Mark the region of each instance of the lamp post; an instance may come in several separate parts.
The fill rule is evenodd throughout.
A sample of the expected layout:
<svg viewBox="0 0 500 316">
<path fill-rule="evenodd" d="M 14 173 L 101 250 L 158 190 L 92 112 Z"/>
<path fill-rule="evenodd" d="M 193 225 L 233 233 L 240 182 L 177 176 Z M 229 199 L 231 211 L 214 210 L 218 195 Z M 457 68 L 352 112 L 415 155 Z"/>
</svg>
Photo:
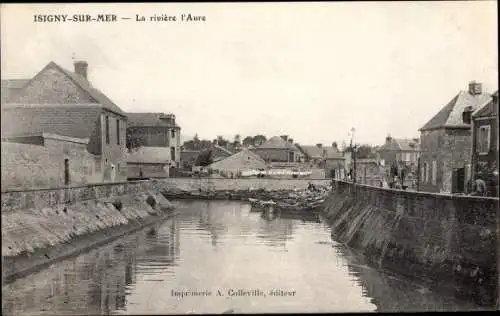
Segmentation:
<svg viewBox="0 0 500 316">
<path fill-rule="evenodd" d="M 356 145 L 353 146 L 353 142 L 355 130 L 354 126 L 353 128 L 351 128 L 349 135 L 351 136 L 350 143 L 350 148 L 353 161 L 353 183 L 356 183 Z"/>
</svg>

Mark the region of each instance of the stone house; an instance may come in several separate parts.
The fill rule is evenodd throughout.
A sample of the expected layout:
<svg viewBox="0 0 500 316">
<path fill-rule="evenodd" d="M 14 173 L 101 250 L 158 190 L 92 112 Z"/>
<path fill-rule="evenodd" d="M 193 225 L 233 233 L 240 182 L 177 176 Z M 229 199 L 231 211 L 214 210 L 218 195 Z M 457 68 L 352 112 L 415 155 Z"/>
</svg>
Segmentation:
<svg viewBox="0 0 500 316">
<path fill-rule="evenodd" d="M 66 185 L 75 185 L 102 181 L 101 175 L 96 174 L 95 165 L 96 157 L 87 151 L 88 139 L 81 139 L 46 133 L 36 135 L 2 138 L 2 158 L 1 163 L 2 185 L 3 189 L 36 188 L 51 188 L 62 187 Z"/>
<path fill-rule="evenodd" d="M 215 172 L 222 176 L 229 177 L 233 176 L 234 177 L 241 176 L 254 175 L 250 172 L 254 171 L 255 172 L 259 170 L 266 169 L 266 163 L 261 157 L 256 154 L 245 148 L 238 152 L 228 157 L 213 163 L 206 167 L 210 169 Z"/>
<path fill-rule="evenodd" d="M 480 107 L 472 114 L 466 110 L 464 114 L 465 120 L 471 118 L 472 128 L 472 180 L 477 175 L 481 176 L 487 183 L 488 191 L 488 196 L 498 197 L 499 193 L 498 176 L 499 150 L 498 129 L 499 123 L 498 116 L 499 110 L 498 91 L 492 95 L 492 100 Z"/>
<path fill-rule="evenodd" d="M 379 148 L 378 153 L 383 165 L 389 168 L 395 167 L 398 172 L 398 176 L 413 181 L 418 177 L 418 163 L 420 155 L 420 139 L 416 138 L 411 139 L 405 138 L 394 138 L 390 136 L 387 136 L 384 144 Z M 388 174 L 388 178 L 391 178 L 392 174 Z"/>
<path fill-rule="evenodd" d="M 272 162 L 287 163 L 294 163 L 299 162 L 303 160 L 304 156 L 297 147 L 293 143 L 293 139 L 289 139 L 287 135 L 277 136 L 272 137 L 261 145 L 252 150 L 262 158 L 268 163 Z"/>
<path fill-rule="evenodd" d="M 171 149 L 168 147 L 162 147 L 143 146 L 132 149 L 127 155 L 127 179 L 140 178 L 162 178 L 169 177 L 169 171 L 172 162 L 171 157 Z"/>
<path fill-rule="evenodd" d="M 181 160 L 181 146 L 180 141 L 181 135 L 181 130 L 180 126 L 176 124 L 176 118 L 174 114 L 154 113 L 127 113 L 128 121 L 127 131 L 128 137 L 134 140 L 138 146 L 159 147 L 168 147 L 170 152 L 169 158 L 174 162 L 173 166 L 179 167 Z"/>
<path fill-rule="evenodd" d="M 2 105 L 2 137 L 22 136 L 48 133 L 89 140 L 87 146 L 88 152 L 96 156 L 96 172 L 102 174 L 102 181 L 116 181 L 126 179 L 125 144 L 127 118 L 124 112 L 107 96 L 92 86 L 88 79 L 88 64 L 84 61 L 74 61 L 74 73 L 53 62 L 49 63 L 21 88 L 16 88 L 14 93 L 10 92 Z M 3 85 L 9 91 L 7 80 Z"/>
<path fill-rule="evenodd" d="M 420 162 L 419 190 L 430 192 L 455 193 L 465 192 L 465 185 L 470 177 L 472 143 L 471 130 L 471 124 L 463 121 L 463 113 L 466 108 L 473 111 L 490 100 L 490 95 L 482 92 L 481 83 L 470 82 L 468 91 L 460 91 L 457 95 L 420 129 L 421 135 L 420 147 L 421 151 Z"/>
</svg>

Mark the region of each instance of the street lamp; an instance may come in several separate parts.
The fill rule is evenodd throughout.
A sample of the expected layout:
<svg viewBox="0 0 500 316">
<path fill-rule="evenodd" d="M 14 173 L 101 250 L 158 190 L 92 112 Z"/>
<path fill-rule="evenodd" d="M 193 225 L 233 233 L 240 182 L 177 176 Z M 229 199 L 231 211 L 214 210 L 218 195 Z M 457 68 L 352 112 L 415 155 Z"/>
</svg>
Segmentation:
<svg viewBox="0 0 500 316">
<path fill-rule="evenodd" d="M 350 143 L 350 148 L 353 161 L 353 183 L 356 183 L 356 145 L 353 146 L 353 142 L 355 130 L 354 126 L 353 128 L 350 129 L 349 135 L 351 136 Z"/>
</svg>

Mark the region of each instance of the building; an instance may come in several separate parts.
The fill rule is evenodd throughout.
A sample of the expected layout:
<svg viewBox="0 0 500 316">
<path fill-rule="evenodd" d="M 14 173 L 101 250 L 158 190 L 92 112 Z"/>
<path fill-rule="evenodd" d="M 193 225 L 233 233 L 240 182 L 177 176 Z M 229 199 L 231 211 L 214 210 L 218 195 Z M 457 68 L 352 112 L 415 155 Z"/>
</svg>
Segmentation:
<svg viewBox="0 0 500 316">
<path fill-rule="evenodd" d="M 212 163 L 216 162 L 231 156 L 234 153 L 223 147 L 218 145 L 212 144 L 210 148 L 200 149 L 181 149 L 181 164 L 183 168 L 191 170 L 193 166 L 196 166 L 199 155 L 204 151 L 211 151 L 211 157 Z"/>
<path fill-rule="evenodd" d="M 492 100 L 480 107 L 471 115 L 472 129 L 472 180 L 475 176 L 479 176 L 487 182 L 488 195 L 494 197 L 498 197 L 499 193 L 498 178 L 499 152 L 498 128 L 499 124 L 498 116 L 499 110 L 498 91 L 492 95 Z M 464 114 L 467 121 L 469 118 L 470 112 L 466 110 Z"/>
<path fill-rule="evenodd" d="M 169 147 L 162 147 L 142 146 L 132 149 L 127 155 L 127 175 L 128 179 L 139 178 L 154 178 L 169 177 L 169 170 L 173 162 L 171 159 L 171 151 Z"/>
<path fill-rule="evenodd" d="M 247 149 L 242 149 L 241 151 L 221 160 L 220 160 L 209 165 L 207 168 L 222 176 L 229 177 L 249 176 L 257 174 L 259 170 L 266 169 L 266 163 L 261 157 Z"/>
<path fill-rule="evenodd" d="M 387 166 L 387 170 L 390 171 L 387 177 L 388 182 L 392 182 L 393 177 L 398 175 L 399 179 L 408 180 L 408 183 L 404 183 L 409 187 L 413 187 L 418 175 L 418 166 L 420 154 L 420 139 L 416 138 L 411 139 L 407 138 L 394 138 L 389 135 L 386 138 L 384 145 L 381 146 L 378 151 L 379 156 L 382 161 L 382 165 Z"/>
<path fill-rule="evenodd" d="M 306 162 L 309 162 L 319 167 L 323 167 L 324 169 L 326 154 L 326 146 L 324 149 L 322 144 L 319 143 L 313 146 L 309 145 L 298 145 L 296 146 L 303 154 Z"/>
<path fill-rule="evenodd" d="M 356 182 L 362 184 L 376 186 L 380 186 L 381 181 L 383 181 L 386 177 L 385 173 L 385 169 L 380 165 L 380 160 L 373 158 L 363 158 L 356 160 Z"/>
<path fill-rule="evenodd" d="M 157 113 L 127 113 L 128 119 L 127 134 L 130 142 L 134 142 L 135 146 L 162 147 L 170 148 L 170 156 L 176 167 L 180 166 L 181 158 L 181 143 L 180 139 L 181 128 L 176 124 L 175 115 L 171 114 Z"/>
<path fill-rule="evenodd" d="M 346 174 L 345 170 L 346 166 L 344 154 L 338 150 L 337 145 L 334 143 L 331 147 L 327 147 L 325 153 L 325 169 L 329 177 L 336 179 L 344 179 Z"/>
<path fill-rule="evenodd" d="M 87 151 L 87 145 L 90 139 L 81 139 L 45 133 L 7 138 L 2 138 L 1 149 L 2 158 L 1 163 L 2 189 L 11 189 L 54 188 L 70 185 L 75 185 L 98 182 L 102 180 L 101 175 L 96 173 L 96 157 Z"/>
<path fill-rule="evenodd" d="M 418 186 L 420 191 L 451 193 L 465 192 L 465 185 L 470 177 L 471 155 L 472 145 L 471 124 L 463 121 L 463 113 L 466 108 L 472 111 L 492 99 L 488 94 L 482 92 L 481 83 L 470 82 L 468 91 L 460 91 L 457 95 L 420 129 L 421 135 L 420 147 L 421 151 L 420 158 L 420 174 Z"/>
<path fill-rule="evenodd" d="M 386 165 L 391 165 L 394 163 L 411 166 L 417 166 L 419 157 L 420 149 L 420 138 L 407 139 L 409 138 L 394 138 L 389 135 L 386 138 L 384 145 L 382 145 L 378 151 L 380 157 Z"/>
<path fill-rule="evenodd" d="M 252 150 L 268 163 L 274 162 L 283 163 L 294 163 L 302 161 L 304 156 L 300 151 L 293 143 L 293 139 L 289 139 L 287 135 L 277 136 L 272 137 L 261 145 Z"/>
<path fill-rule="evenodd" d="M 88 64 L 84 61 L 75 61 L 74 66 L 74 72 L 67 70 L 53 62 L 49 63 L 32 78 L 22 85 L 13 85 L 11 80 L 2 80 L 2 92 L 6 91 L 7 95 L 2 105 L 2 138 L 9 138 L 47 133 L 81 139 L 88 139 L 87 149 L 89 153 L 96 156 L 96 172 L 102 174 L 102 181 L 114 181 L 126 179 L 125 142 L 127 118 L 121 109 L 103 93 L 92 86 L 88 79 Z"/>
</svg>

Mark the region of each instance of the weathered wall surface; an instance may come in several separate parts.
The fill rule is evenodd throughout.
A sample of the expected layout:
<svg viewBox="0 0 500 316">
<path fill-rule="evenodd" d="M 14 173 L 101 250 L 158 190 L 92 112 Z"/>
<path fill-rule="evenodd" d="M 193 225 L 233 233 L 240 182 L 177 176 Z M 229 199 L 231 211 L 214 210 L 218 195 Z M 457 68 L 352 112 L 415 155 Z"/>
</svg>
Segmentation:
<svg viewBox="0 0 500 316">
<path fill-rule="evenodd" d="M 408 276 L 421 278 L 435 285 L 445 285 L 457 289 L 457 294 L 473 297 L 481 304 L 492 305 L 498 297 L 497 242 L 498 199 L 399 191 L 340 182 L 336 182 L 331 196 L 326 202 L 325 215 L 330 223 L 336 239 L 362 251 L 372 262 Z"/>
<path fill-rule="evenodd" d="M 107 183 L 77 186 L 65 188 L 58 188 L 38 190 L 14 190 L 1 193 L 1 201 L 2 213 L 14 210 L 21 210 L 33 208 L 41 208 L 48 207 L 60 204 L 114 197 L 124 195 L 131 195 L 156 190 L 153 182 L 149 181 L 136 181 L 132 182 L 127 182 Z"/>
<path fill-rule="evenodd" d="M 83 184 L 101 180 L 101 176 L 96 173 L 95 166 L 96 157 L 87 152 L 85 145 L 73 144 L 68 142 L 48 141 L 44 146 L 40 146 L 24 144 L 2 142 L 1 147 L 1 158 L 2 190 L 21 188 L 43 188 L 64 186 L 64 159 L 69 159 L 70 179 L 70 183 L 75 184 Z"/>
<path fill-rule="evenodd" d="M 2 251 L 3 277 L 8 279 L 77 252 L 102 243 L 136 229 L 155 222 L 169 215 L 173 207 L 165 197 L 155 191 L 142 190 L 148 186 L 113 186 L 109 185 L 75 192 L 79 201 L 65 204 L 57 203 L 56 199 L 50 200 L 44 204 L 54 204 L 49 206 L 38 206 L 7 211 L 2 208 Z"/>
<path fill-rule="evenodd" d="M 225 178 L 169 178 L 158 180 L 158 183 L 166 190 L 205 191 L 233 191 L 253 189 L 280 190 L 306 189 L 309 183 L 317 185 L 326 185 L 331 183 L 331 179 L 279 179 L 257 178 L 248 179 L 242 178 L 235 179 Z"/>
</svg>

